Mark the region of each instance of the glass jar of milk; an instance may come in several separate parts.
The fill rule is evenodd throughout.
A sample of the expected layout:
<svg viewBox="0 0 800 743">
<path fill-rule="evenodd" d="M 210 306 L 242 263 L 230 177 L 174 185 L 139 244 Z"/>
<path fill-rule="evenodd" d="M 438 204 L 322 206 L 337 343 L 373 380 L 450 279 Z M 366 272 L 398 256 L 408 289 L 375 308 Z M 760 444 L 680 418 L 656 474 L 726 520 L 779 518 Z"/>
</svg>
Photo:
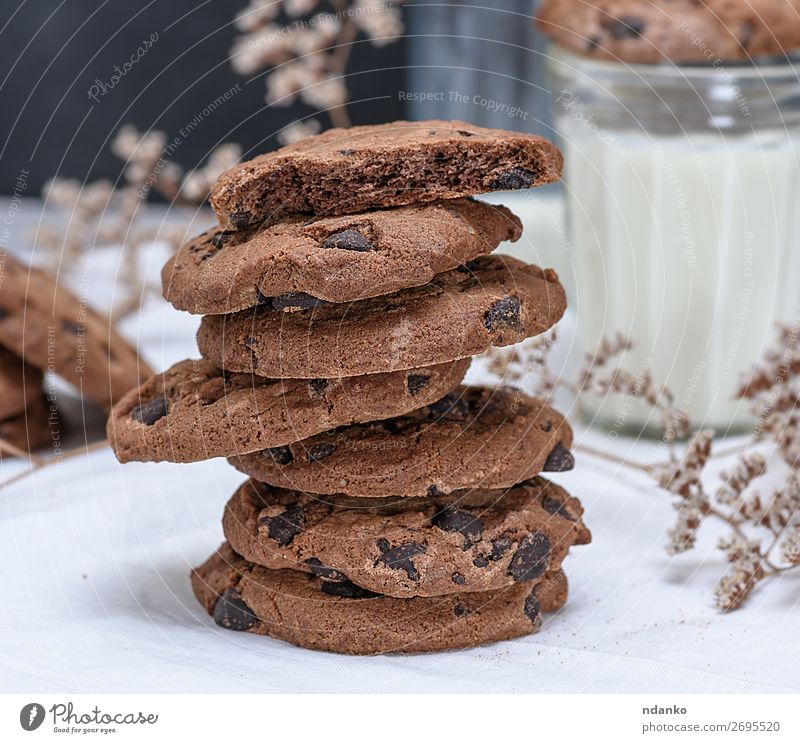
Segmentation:
<svg viewBox="0 0 800 743">
<path fill-rule="evenodd" d="M 578 337 L 584 352 L 596 348 L 601 337 L 620 332 L 635 341 L 637 347 L 626 355 L 625 369 L 666 384 L 694 426 L 712 426 L 721 433 L 745 429 L 750 423 L 747 404 L 733 399 L 739 381 L 774 337 L 774 321 L 795 322 L 800 304 L 800 163 L 797 156 L 800 131 L 800 68 L 788 62 L 723 66 L 639 65 L 592 61 L 555 48 L 550 59 L 556 126 L 565 155 L 564 187 L 568 228 L 575 264 Z M 653 430 L 657 419 L 645 404 L 610 397 L 585 400 L 584 413 L 594 422 L 633 432 Z"/>
</svg>

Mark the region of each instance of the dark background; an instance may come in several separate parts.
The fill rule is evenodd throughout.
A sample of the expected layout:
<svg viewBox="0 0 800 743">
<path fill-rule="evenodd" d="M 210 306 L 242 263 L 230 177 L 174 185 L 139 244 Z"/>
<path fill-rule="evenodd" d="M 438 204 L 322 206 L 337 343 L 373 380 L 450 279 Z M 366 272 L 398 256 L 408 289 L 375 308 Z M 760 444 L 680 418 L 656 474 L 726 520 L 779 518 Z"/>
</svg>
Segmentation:
<svg viewBox="0 0 800 743">
<path fill-rule="evenodd" d="M 264 75 L 252 79 L 235 73 L 227 59 L 237 32 L 232 22 L 236 12 L 247 4 L 245 0 L 142 0 L 136 3 L 131 0 L 68 0 L 64 3 L 35 0 L 16 7 L 8 0 L 1 0 L 0 11 L 0 76 L 3 104 L 0 108 L 0 193 L 11 193 L 21 169 L 29 170 L 28 193 L 37 192 L 53 174 L 81 179 L 117 178 L 121 164 L 107 146 L 116 130 L 124 123 L 134 123 L 140 130 L 159 129 L 171 137 L 221 94 L 240 82 L 243 88 L 185 138 L 173 158 L 186 167 L 198 165 L 217 144 L 233 140 L 258 153 L 279 146 L 273 134 L 292 120 L 314 112 L 302 103 L 286 108 L 266 105 Z M 357 72 L 379 67 L 396 67 L 389 71 L 354 75 L 348 86 L 352 100 L 391 94 L 387 100 L 348 107 L 353 123 L 374 123 L 403 117 L 403 106 L 395 92 L 403 86 L 405 46 L 404 40 L 378 49 L 366 42 L 354 46 L 348 71 Z M 160 37 L 124 78 L 96 104 L 88 98 L 88 89 L 97 77 L 106 84 L 114 73 L 114 65 L 122 65 L 155 30 Z M 325 114 L 320 115 L 324 128 L 330 126 Z"/>
<path fill-rule="evenodd" d="M 215 146 L 224 142 L 238 142 L 250 156 L 279 146 L 275 134 L 291 121 L 316 113 L 302 102 L 291 107 L 266 106 L 264 73 L 245 77 L 232 70 L 228 57 L 238 31 L 232 23 L 236 13 L 248 3 L 244 0 L 32 0 L 16 5 L 4 0 L 0 4 L 0 193 L 12 193 L 21 171 L 28 170 L 26 195 L 36 195 L 47 180 L 56 175 L 84 180 L 119 177 L 123 163 L 108 148 L 113 135 L 123 123 L 134 123 L 140 130 L 159 129 L 171 138 L 217 97 L 239 82 L 241 89 L 182 141 L 172 158 L 188 169 L 200 165 Z M 533 31 L 530 17 L 537 0 L 501 0 L 488 6 L 483 0 L 461 0 L 445 5 L 408 3 L 403 9 L 407 34 L 388 46 L 376 47 L 359 35 L 348 65 L 349 113 L 353 123 L 378 123 L 400 118 L 459 118 L 483 125 L 548 133 L 547 91 L 543 89 L 543 44 Z M 525 120 L 513 120 L 469 104 L 405 104 L 400 98 L 400 90 L 456 90 L 463 93 L 477 92 L 530 111 Z M 159 39 L 120 82 L 96 103 L 90 100 L 87 92 L 96 78 L 108 84 L 117 64 L 120 68 L 155 31 Z M 331 126 L 326 114 L 317 115 L 324 128 Z M 382 100 L 361 103 L 357 101 L 386 95 Z M 317 10 L 331 9 L 321 2 Z"/>
</svg>

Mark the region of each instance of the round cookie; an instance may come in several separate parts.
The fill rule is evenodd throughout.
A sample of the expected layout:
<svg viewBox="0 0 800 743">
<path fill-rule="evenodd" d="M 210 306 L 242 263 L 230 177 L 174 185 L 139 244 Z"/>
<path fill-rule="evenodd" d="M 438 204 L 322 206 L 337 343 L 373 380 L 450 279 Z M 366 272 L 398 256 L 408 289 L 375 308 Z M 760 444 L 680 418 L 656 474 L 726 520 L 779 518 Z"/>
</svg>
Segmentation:
<svg viewBox="0 0 800 743">
<path fill-rule="evenodd" d="M 147 380 L 142 386 L 127 393 L 113 409 L 107 425 L 108 437 L 119 461 L 157 461 L 190 462 L 257 451 L 269 447 L 278 447 L 342 425 L 400 415 L 438 400 L 461 382 L 470 362 L 466 360 L 413 370 L 338 379 L 280 380 L 223 372 L 205 360 L 186 360 Z"/>
<path fill-rule="evenodd" d="M 544 0 L 537 12 L 537 28 L 561 46 L 582 55 L 599 59 L 641 63 L 660 63 L 664 62 L 710 64 L 719 60 L 731 62 L 761 57 L 781 57 L 800 49 L 800 0 L 751 0 L 744 2 L 725 0 L 608 0 Z"/>
<path fill-rule="evenodd" d="M 18 415 L 42 395 L 43 374 L 40 370 L 26 363 L 18 356 L 7 349 L 0 347 L 0 419 L 4 419 Z"/>
<path fill-rule="evenodd" d="M 229 458 L 230 464 L 259 481 L 285 488 L 326 495 L 341 494 L 364 498 L 389 497 L 418 497 L 477 487 L 491 489 L 510 487 L 543 472 L 563 471 L 573 468 L 574 461 L 569 451 L 572 441 L 572 430 L 564 418 L 541 401 L 514 390 L 477 387 L 460 387 L 439 402 L 406 415 L 384 421 L 354 425 L 331 431 L 282 447 Z"/>
<path fill-rule="evenodd" d="M 278 309 L 293 310 L 315 306 L 320 300 L 340 303 L 381 295 L 429 282 L 434 276 L 494 250 L 504 240 L 517 240 L 521 234 L 521 223 L 508 209 L 467 198 L 422 206 L 416 205 L 344 217 L 282 222 L 269 227 L 238 232 L 210 230 L 182 247 L 161 271 L 164 297 L 179 309 L 202 315 L 234 312 L 267 303 Z"/>
<path fill-rule="evenodd" d="M 373 594 L 348 583 L 330 583 L 306 573 L 288 570 L 269 570 L 246 561 L 225 544 L 210 559 L 191 573 L 194 594 L 220 627 L 269 636 L 304 648 L 359 655 L 422 652 L 472 647 L 534 633 L 542 624 L 542 612 L 555 611 L 563 606 L 567 597 L 567 581 L 560 569 L 547 575 L 538 584 L 522 583 L 496 591 L 449 595 L 444 597 L 400 599 Z"/>
<path fill-rule="evenodd" d="M 302 312 L 285 313 L 262 307 L 229 315 L 206 316 L 202 320 L 197 338 L 201 354 L 214 364 L 229 371 L 250 372 L 272 378 L 326 378 L 371 374 L 438 364 L 479 354 L 494 346 L 510 345 L 545 331 L 558 322 L 566 308 L 566 295 L 554 271 L 537 268 L 507 256 L 482 256 L 463 267 L 437 275 L 429 284 L 349 304 L 325 304 Z"/>
<path fill-rule="evenodd" d="M 43 371 L 51 371 L 75 386 L 82 395 L 108 409 L 129 390 L 144 381 L 152 372 L 139 358 L 136 351 L 110 326 L 108 321 L 56 282 L 50 275 L 39 269 L 25 266 L 9 255 L 4 255 L 2 266 L 2 282 L 0 286 L 0 344 L 10 349 L 28 363 Z"/>
<path fill-rule="evenodd" d="M 297 214 L 333 215 L 358 213 L 372 209 L 426 203 L 495 191 L 530 188 L 559 180 L 564 161 L 556 145 L 535 135 L 479 127 L 459 121 L 428 121 L 399 121 L 378 125 L 331 129 L 238 165 L 225 172 L 213 186 L 209 200 L 223 230 L 239 230 L 266 220 L 274 220 Z"/>
<path fill-rule="evenodd" d="M 401 598 L 494 590 L 540 579 L 545 572 L 558 569 L 572 544 L 588 544 L 591 537 L 581 519 L 583 509 L 577 500 L 569 497 L 565 491 L 540 477 L 504 490 L 472 490 L 427 498 L 377 499 L 364 500 L 342 496 L 318 496 L 277 488 L 251 480 L 245 482 L 228 502 L 223 519 L 224 536 L 235 551 L 249 561 L 270 569 L 290 569 L 310 572 L 330 581 L 349 581 L 374 593 Z"/>
<path fill-rule="evenodd" d="M 38 395 L 24 411 L 14 416 L 0 421 L 0 438 L 10 444 L 23 451 L 32 452 L 46 448 L 63 436 L 63 432 L 60 428 L 61 420 L 56 407 L 50 404 L 40 390 Z"/>
</svg>

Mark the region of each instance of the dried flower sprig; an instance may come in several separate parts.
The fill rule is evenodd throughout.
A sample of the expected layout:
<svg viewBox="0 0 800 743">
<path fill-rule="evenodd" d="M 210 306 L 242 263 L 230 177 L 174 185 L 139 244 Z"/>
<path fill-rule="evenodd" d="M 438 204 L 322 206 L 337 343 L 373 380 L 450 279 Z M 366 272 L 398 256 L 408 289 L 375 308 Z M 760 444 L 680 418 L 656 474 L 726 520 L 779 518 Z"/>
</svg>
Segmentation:
<svg viewBox="0 0 800 743">
<path fill-rule="evenodd" d="M 799 327 L 779 326 L 778 345 L 768 350 L 739 388 L 739 397 L 750 399 L 759 424 L 732 466 L 719 473 L 717 487 L 709 489 L 707 467 L 714 459 L 714 432 L 708 428 L 695 433 L 680 457 L 676 452 L 676 440 L 687 435 L 692 428 L 687 415 L 675 405 L 675 397 L 667 387 L 655 383 L 647 369 L 634 374 L 620 366 L 623 356 L 634 344 L 621 334 L 602 340 L 594 353 L 585 356 L 573 379 L 561 379 L 550 370 L 547 361 L 556 336 L 530 341 L 512 349 L 490 350 L 488 370 L 510 385 L 533 387 L 540 396 L 550 397 L 557 388 L 567 389 L 576 400 L 583 394 L 602 395 L 619 394 L 643 401 L 657 412 L 669 454 L 669 461 L 645 467 L 584 446 L 578 446 L 591 455 L 611 459 L 619 464 L 646 471 L 663 490 L 673 496 L 677 519 L 667 532 L 667 552 L 675 556 L 695 548 L 702 525 L 710 520 L 729 528 L 730 533 L 718 543 L 729 565 L 714 591 L 716 606 L 725 611 L 740 608 L 761 581 L 800 566 L 800 368 Z M 782 484 L 764 496 L 756 487 L 759 481 L 777 473 Z M 527 377 L 533 372 L 540 378 L 534 383 Z M 771 444 L 772 451 L 761 451 Z"/>
<path fill-rule="evenodd" d="M 156 240 L 165 241 L 177 248 L 186 237 L 183 229 L 168 225 L 156 228 L 143 224 L 141 205 L 147 201 L 151 193 L 158 194 L 171 205 L 196 205 L 204 202 L 213 183 L 223 171 L 235 164 L 241 156 L 241 148 L 234 144 L 225 144 L 214 150 L 203 166 L 187 173 L 169 157 L 170 150 L 166 134 L 158 131 L 141 133 L 133 125 L 124 125 L 111 142 L 111 149 L 124 163 L 118 187 L 108 180 L 100 180 L 84 185 L 73 179 L 55 178 L 47 183 L 42 194 L 48 206 L 56 208 L 61 217 L 61 222 L 45 222 L 34 235 L 37 248 L 45 253 L 45 262 L 61 266 L 61 273 L 68 273 L 79 264 L 79 258 L 94 247 L 123 245 L 124 270 L 120 272 L 121 300 L 114 313 L 118 318 L 137 310 L 145 293 L 160 293 L 160 288 L 145 282 L 140 270 L 140 253 L 143 247 Z"/>
<path fill-rule="evenodd" d="M 238 74 L 251 75 L 267 69 L 265 100 L 272 105 L 287 106 L 299 100 L 314 109 L 326 112 L 333 126 L 346 127 L 350 125 L 347 103 L 346 71 L 354 41 L 362 34 L 375 46 L 381 47 L 394 42 L 403 33 L 404 25 L 399 7 L 403 0 L 369 0 L 332 0 L 328 4 L 315 0 L 250 0 L 249 4 L 237 14 L 234 22 L 241 34 L 235 39 L 231 52 L 231 65 Z M 316 118 L 292 124 L 281 132 L 280 139 L 285 145 L 321 128 Z"/>
</svg>

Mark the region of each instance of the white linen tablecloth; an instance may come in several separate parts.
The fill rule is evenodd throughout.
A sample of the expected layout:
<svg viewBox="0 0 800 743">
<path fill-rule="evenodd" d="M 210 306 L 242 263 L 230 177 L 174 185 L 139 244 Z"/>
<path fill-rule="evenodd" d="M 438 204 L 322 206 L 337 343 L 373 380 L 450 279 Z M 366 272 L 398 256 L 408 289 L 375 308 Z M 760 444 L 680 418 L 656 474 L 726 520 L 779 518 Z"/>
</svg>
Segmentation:
<svg viewBox="0 0 800 743">
<path fill-rule="evenodd" d="M 534 636 L 471 650 L 427 655 L 361 658 L 305 651 L 282 642 L 218 629 L 191 595 L 189 569 L 203 561 L 222 541 L 220 520 L 224 503 L 244 477 L 221 460 L 188 465 L 118 464 L 110 450 L 102 449 L 42 470 L 0 491 L 0 571 L 3 591 L 0 612 L 0 690 L 19 692 L 701 692 L 800 691 L 800 575 L 789 575 L 763 583 L 743 609 L 725 616 L 712 607 L 712 588 L 727 566 L 714 546 L 719 530 L 706 529 L 697 550 L 673 559 L 664 554 L 664 534 L 674 515 L 668 498 L 642 475 L 593 457 L 578 454 L 575 471 L 553 477 L 583 501 L 593 544 L 574 549 L 566 563 L 571 598 L 563 611 L 547 617 L 541 631 Z M 193 335 L 197 320 L 152 297 L 139 315 L 121 325 L 156 369 L 196 353 Z M 654 444 L 617 440 L 614 452 L 643 462 L 662 455 Z M 115 252 L 94 256 L 94 271 L 112 281 L 118 266 Z M 576 428 L 577 441 L 600 447 L 607 445 L 602 434 Z M 20 462 L 6 459 L 0 465 L 3 480 L 21 470 Z M 165 254 L 157 247 L 148 258 L 148 270 L 156 272 Z"/>
</svg>

